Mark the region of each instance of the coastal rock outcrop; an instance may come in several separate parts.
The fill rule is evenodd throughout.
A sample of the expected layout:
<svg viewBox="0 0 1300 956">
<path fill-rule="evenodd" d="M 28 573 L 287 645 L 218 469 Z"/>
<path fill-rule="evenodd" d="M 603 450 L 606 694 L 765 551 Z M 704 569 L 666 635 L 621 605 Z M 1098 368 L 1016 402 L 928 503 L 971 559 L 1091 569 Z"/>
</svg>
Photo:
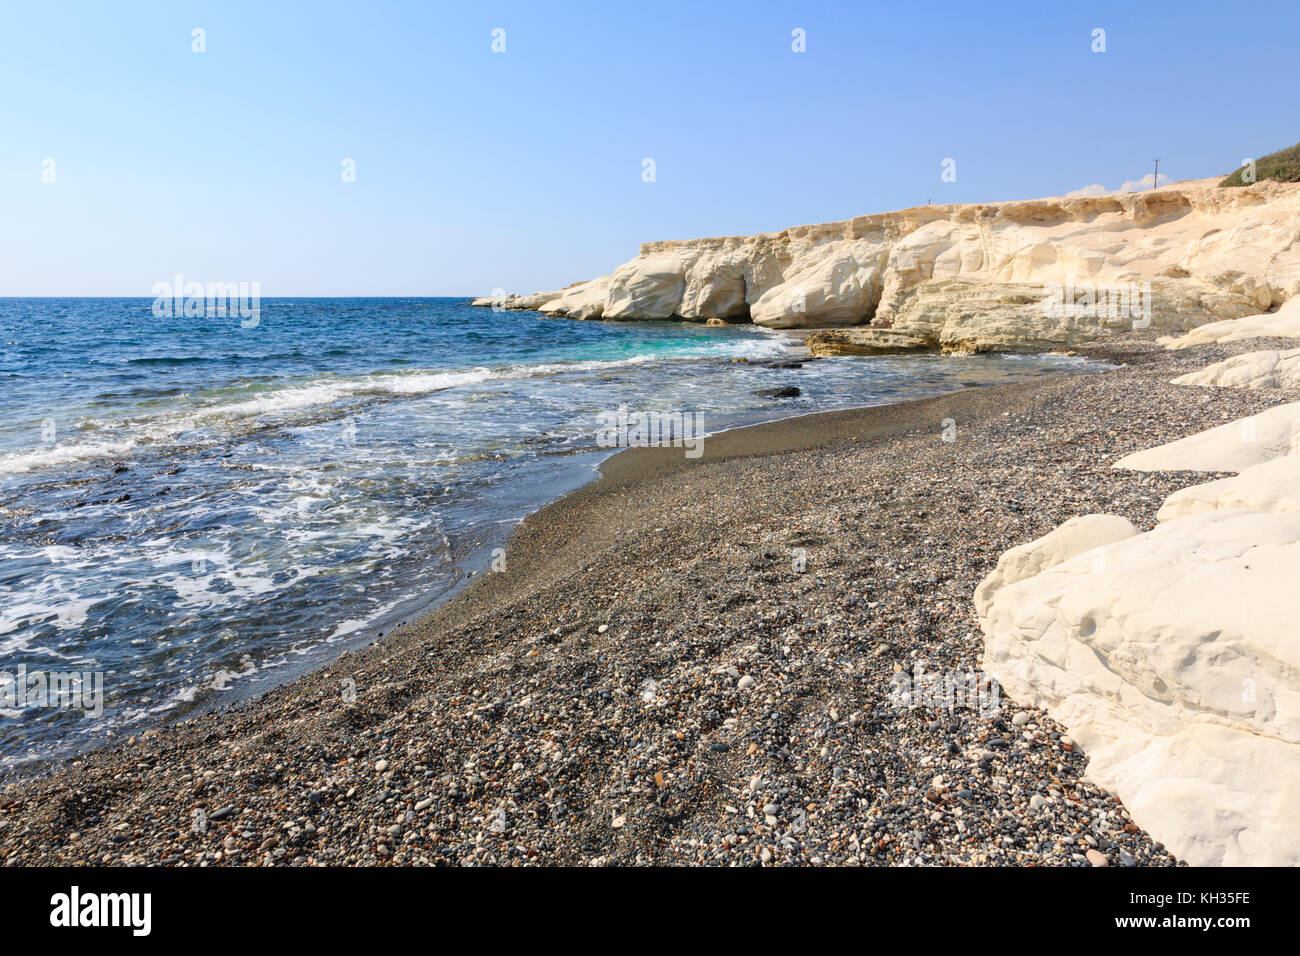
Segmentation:
<svg viewBox="0 0 1300 956">
<path fill-rule="evenodd" d="M 931 350 L 937 346 L 937 340 L 930 334 L 902 330 L 863 328 L 853 328 L 820 331 L 812 334 L 804 342 L 812 355 L 821 357 L 847 355 L 872 355 Z"/>
<path fill-rule="evenodd" d="M 1272 408 L 1256 415 L 1230 422 L 1163 445 L 1137 452 L 1124 457 L 1114 464 L 1113 468 L 1144 471 L 1240 472 L 1248 468 L 1300 450 L 1300 403 L 1289 403 Z"/>
<path fill-rule="evenodd" d="M 1300 456 L 1289 455 L 1246 468 L 1238 475 L 1192 486 L 1174 493 L 1167 498 L 1157 515 L 1159 521 L 1166 522 L 1190 515 L 1219 511 L 1242 510 L 1261 512 L 1300 512 Z"/>
<path fill-rule="evenodd" d="M 1172 380 L 1172 384 L 1212 387 L 1259 388 L 1300 388 L 1300 348 L 1287 350 L 1265 350 L 1237 355 Z"/>
<path fill-rule="evenodd" d="M 1135 526 L 1125 518 L 1103 514 L 1093 514 L 1070 519 L 1043 537 L 1009 550 L 1001 555 L 994 571 L 983 580 L 975 592 L 974 599 L 977 617 L 983 624 L 998 591 L 1087 552 L 1100 556 L 1099 548 L 1137 534 Z"/>
<path fill-rule="evenodd" d="M 1087 752 L 1089 777 L 1121 798 L 1135 820 L 1187 862 L 1198 865 L 1300 865 L 1300 835 L 1294 825 L 1294 808 L 1300 800 L 1300 642 L 1294 638 L 1294 621 L 1300 618 L 1300 592 L 1292 586 L 1300 563 L 1300 456 L 1293 454 L 1300 429 L 1300 404 L 1290 404 L 1124 458 L 1115 466 L 1159 470 L 1238 471 L 1238 475 L 1182 489 L 1166 498 L 1155 529 L 1142 533 L 1120 517 L 1100 515 L 1072 519 L 1044 537 L 1006 552 L 974 593 L 975 606 L 985 638 L 983 666 L 1013 699 L 1045 708 Z"/>
<path fill-rule="evenodd" d="M 1300 184 L 1263 182 L 1242 188 L 1220 188 L 1213 179 L 1176 184 L 1147 192 L 963 205 L 933 205 L 751 236 L 645 243 L 639 256 L 606 275 L 538 306 L 545 313 L 585 319 L 665 319 L 749 321 L 771 328 L 852 329 L 816 342 L 823 354 L 867 354 L 898 349 L 937 348 L 954 352 L 1062 347 L 1136 327 L 1185 332 L 1213 319 L 1238 319 L 1280 306 L 1300 290 L 1300 259 L 1290 250 L 1300 232 Z"/>
<path fill-rule="evenodd" d="M 546 314 L 561 315 L 576 319 L 598 319 L 602 317 L 606 298 L 610 289 L 611 277 L 602 277 L 568 288 L 557 298 L 538 307 L 538 311 Z"/>
<path fill-rule="evenodd" d="M 635 260 L 619 268 L 612 274 L 602 311 L 603 318 L 610 320 L 629 319 L 666 319 L 677 313 L 685 288 L 685 272 L 682 261 L 676 256 L 666 255 Z"/>
<path fill-rule="evenodd" d="M 478 307 L 493 307 L 509 310 L 536 310 L 548 302 L 552 301 L 562 295 L 562 291 L 538 292 L 524 295 L 511 293 L 499 296 L 492 296 L 473 299 L 471 305 Z"/>
<path fill-rule="evenodd" d="M 1300 338 L 1300 295 L 1286 300 L 1276 311 L 1269 313 L 1259 313 L 1205 324 L 1182 336 L 1161 338 L 1161 342 L 1171 349 L 1184 349 L 1206 344 L 1221 343 L 1264 337 Z"/>
<path fill-rule="evenodd" d="M 1300 843 L 1292 813 L 1300 794 L 1300 646 L 1293 638 L 1293 623 L 1300 614 L 1300 593 L 1289 584 L 1300 561 L 1300 513 L 1260 513 L 1236 510 L 1194 515 L 1097 547 L 989 592 L 982 616 L 985 639 L 984 667 L 1014 700 L 1047 709 L 1089 756 L 1088 777 L 1118 795 L 1137 822 L 1184 860 L 1196 865 L 1295 865 L 1300 862 Z"/>
</svg>

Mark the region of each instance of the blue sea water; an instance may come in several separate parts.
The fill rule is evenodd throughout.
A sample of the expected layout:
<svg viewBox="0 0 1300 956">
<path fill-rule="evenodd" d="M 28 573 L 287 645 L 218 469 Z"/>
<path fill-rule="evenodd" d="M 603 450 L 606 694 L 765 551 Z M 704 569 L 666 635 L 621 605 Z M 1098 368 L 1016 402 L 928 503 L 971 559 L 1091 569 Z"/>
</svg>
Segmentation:
<svg viewBox="0 0 1300 956">
<path fill-rule="evenodd" d="M 190 711 L 262 690 L 423 609 L 466 579 L 465 555 L 499 542 L 526 513 L 590 479 L 608 450 L 596 446 L 601 415 L 619 408 L 697 412 L 709 431 L 806 412 L 897 401 L 959 388 L 1094 368 L 1065 356 L 907 356 L 816 360 L 796 369 L 760 365 L 802 356 L 799 338 L 750 326 L 708 327 L 693 323 L 598 323 L 471 308 L 464 299 L 262 299 L 257 326 L 245 327 L 239 316 L 157 317 L 151 299 L 0 299 L 0 672 L 103 672 L 106 709 L 97 717 L 73 708 L 0 707 L 0 766 L 66 756 Z M 753 393 L 778 385 L 798 385 L 799 398 L 774 400 Z"/>
</svg>

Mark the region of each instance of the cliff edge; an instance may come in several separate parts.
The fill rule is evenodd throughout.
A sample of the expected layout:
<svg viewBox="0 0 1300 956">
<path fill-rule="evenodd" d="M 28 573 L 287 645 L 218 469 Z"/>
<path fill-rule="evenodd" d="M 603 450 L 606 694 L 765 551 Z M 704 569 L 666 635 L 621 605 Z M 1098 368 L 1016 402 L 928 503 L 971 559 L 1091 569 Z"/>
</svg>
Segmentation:
<svg viewBox="0 0 1300 956">
<path fill-rule="evenodd" d="M 672 318 L 752 323 L 771 328 L 837 329 L 809 337 L 810 348 L 824 353 L 889 351 L 932 348 L 958 352 L 1062 347 L 1137 327 L 1181 332 L 1207 322 L 1271 311 L 1300 289 L 1300 184 L 1268 181 L 1233 189 L 1208 179 L 1179 183 L 1144 192 L 957 205 L 932 205 L 755 235 L 644 243 L 638 256 L 606 275 L 559 292 L 474 300 L 476 305 L 532 309 L 576 319 L 645 320 Z"/>
</svg>

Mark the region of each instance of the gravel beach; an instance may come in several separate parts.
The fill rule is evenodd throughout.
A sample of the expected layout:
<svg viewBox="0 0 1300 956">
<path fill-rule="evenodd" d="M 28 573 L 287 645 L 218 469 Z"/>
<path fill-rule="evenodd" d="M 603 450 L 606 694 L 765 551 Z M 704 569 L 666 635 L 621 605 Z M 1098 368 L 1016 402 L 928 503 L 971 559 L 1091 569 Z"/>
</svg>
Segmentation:
<svg viewBox="0 0 1300 956">
<path fill-rule="evenodd" d="M 601 479 L 529 516 L 507 544 L 505 571 L 484 573 L 447 606 L 256 700 L 160 729 L 0 790 L 0 855 L 9 865 L 84 864 L 264 865 L 557 864 L 1169 866 L 1178 862 L 1129 819 L 1120 802 L 1082 780 L 1086 759 L 1052 721 L 1003 697 L 992 707 L 899 698 L 900 679 L 979 672 L 982 642 L 970 595 L 1002 553 L 1086 512 L 1117 513 L 1148 529 L 1168 493 L 1213 476 L 1113 472 L 1117 458 L 1295 398 L 1279 391 L 1171 386 L 1168 379 L 1237 353 L 1296 344 L 1261 340 L 1167 352 L 1146 332 L 1079 347 L 1077 352 L 1123 366 L 1115 371 L 970 390 L 917 402 L 795 418 L 711 436 L 696 460 L 675 449 L 630 449 L 605 462 Z"/>
</svg>

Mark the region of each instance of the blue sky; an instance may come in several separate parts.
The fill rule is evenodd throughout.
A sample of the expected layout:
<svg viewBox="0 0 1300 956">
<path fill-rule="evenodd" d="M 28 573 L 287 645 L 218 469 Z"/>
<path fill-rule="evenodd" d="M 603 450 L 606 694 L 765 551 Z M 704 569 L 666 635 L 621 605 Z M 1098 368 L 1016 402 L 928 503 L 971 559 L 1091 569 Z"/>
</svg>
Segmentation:
<svg viewBox="0 0 1300 956">
<path fill-rule="evenodd" d="M 179 272 L 198 281 L 260 281 L 263 295 L 462 295 L 555 288 L 608 271 L 635 254 L 639 241 L 764 231 L 937 201 L 986 201 L 1060 194 L 1096 183 L 1113 189 L 1150 172 L 1154 156 L 1173 180 L 1227 173 L 1242 160 L 1300 141 L 1294 111 L 1296 3 L 1222 3 L 496 3 L 124 3 L 6 4 L 0 17 L 0 295 L 150 295 L 153 284 Z M 1106 53 L 1091 52 L 1095 28 L 1106 30 Z M 806 31 L 806 53 L 790 49 L 795 28 Z M 946 158 L 956 160 L 956 182 L 940 181 Z M 192 52 L 194 28 L 204 29 L 206 53 Z M 356 182 L 343 182 L 342 162 L 356 162 Z M 505 30 L 505 53 L 491 50 L 496 28 Z M 655 182 L 642 181 L 645 158 L 655 160 Z M 41 180 L 52 158 L 54 182 Z"/>
</svg>

